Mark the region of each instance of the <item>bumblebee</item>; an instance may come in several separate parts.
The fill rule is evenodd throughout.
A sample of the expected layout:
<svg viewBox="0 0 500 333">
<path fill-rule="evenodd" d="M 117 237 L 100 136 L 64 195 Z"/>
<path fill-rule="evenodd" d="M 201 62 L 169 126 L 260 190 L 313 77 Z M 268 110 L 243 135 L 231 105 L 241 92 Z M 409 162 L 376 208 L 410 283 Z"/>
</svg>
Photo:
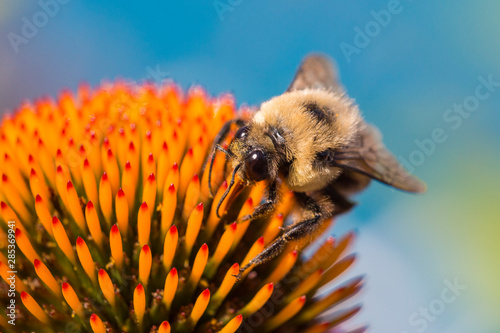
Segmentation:
<svg viewBox="0 0 500 333">
<path fill-rule="evenodd" d="M 349 198 L 367 187 L 371 178 L 403 191 L 418 193 L 425 191 L 426 185 L 405 170 L 383 144 L 381 136 L 377 128 L 364 121 L 356 104 L 346 94 L 337 79 L 336 73 L 330 61 L 322 55 L 310 55 L 304 59 L 286 92 L 263 103 L 250 120 L 234 119 L 225 124 L 215 139 L 209 174 L 209 187 L 211 192 L 211 172 L 216 151 L 221 151 L 227 155 L 233 168 L 230 184 L 218 204 L 217 211 L 234 184 L 236 174 L 247 186 L 267 180 L 267 199 L 254 209 L 253 213 L 242 218 L 239 222 L 257 219 L 269 215 L 278 203 L 277 182 L 279 178 L 294 194 L 295 200 L 302 208 L 304 218 L 285 228 L 279 237 L 246 265 L 240 269 L 240 274 L 253 265 L 259 265 L 277 256 L 288 242 L 297 241 L 315 232 L 326 219 L 350 210 L 355 205 Z M 220 146 L 234 123 L 239 127 L 227 149 Z"/>
</svg>

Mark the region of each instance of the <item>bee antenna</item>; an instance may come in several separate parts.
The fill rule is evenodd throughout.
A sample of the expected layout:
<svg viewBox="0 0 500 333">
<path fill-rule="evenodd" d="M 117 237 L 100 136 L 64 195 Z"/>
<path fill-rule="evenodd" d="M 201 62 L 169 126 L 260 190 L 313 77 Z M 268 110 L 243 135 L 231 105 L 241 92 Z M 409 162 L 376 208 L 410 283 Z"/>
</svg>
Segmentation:
<svg viewBox="0 0 500 333">
<path fill-rule="evenodd" d="M 234 184 L 235 176 L 237 172 L 241 166 L 241 164 L 238 164 L 233 171 L 231 179 L 228 187 L 222 196 L 217 206 L 216 210 L 216 214 L 218 218 L 221 218 L 219 214 L 219 209 L 221 205 L 225 199 L 232 188 Z"/>
<path fill-rule="evenodd" d="M 208 185 L 210 196 L 213 197 L 213 193 L 211 183 L 211 178 L 213 166 L 215 158 L 216 153 L 216 149 L 215 148 L 212 154 L 209 168 L 208 181 Z"/>
<path fill-rule="evenodd" d="M 228 156 L 232 157 L 233 155 L 231 152 L 225 149 L 219 145 L 218 144 L 214 146 L 214 147 L 210 162 L 208 178 L 208 183 L 209 193 L 211 197 L 215 196 L 213 194 L 211 180 L 213 166 L 215 158 L 217 151 L 221 151 L 222 152 Z"/>
</svg>

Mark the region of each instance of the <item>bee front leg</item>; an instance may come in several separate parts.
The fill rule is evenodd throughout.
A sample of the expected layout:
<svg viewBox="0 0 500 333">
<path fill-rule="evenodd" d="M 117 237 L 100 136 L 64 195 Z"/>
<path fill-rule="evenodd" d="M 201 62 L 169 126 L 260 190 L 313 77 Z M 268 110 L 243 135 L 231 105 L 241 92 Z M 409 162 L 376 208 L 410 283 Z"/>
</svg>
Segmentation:
<svg viewBox="0 0 500 333">
<path fill-rule="evenodd" d="M 331 216 L 330 204 L 323 207 L 313 199 L 303 193 L 297 193 L 296 199 L 300 204 L 313 213 L 313 216 L 307 219 L 289 226 L 279 238 L 278 238 L 247 264 L 241 268 L 237 278 L 240 279 L 243 272 L 252 266 L 256 266 L 264 263 L 276 257 L 281 253 L 288 242 L 300 240 L 306 236 L 312 234 L 323 222 L 327 218 Z"/>
<path fill-rule="evenodd" d="M 267 192 L 267 200 L 255 208 L 253 213 L 242 217 L 235 222 L 239 223 L 246 222 L 246 221 L 258 219 L 259 218 L 268 216 L 274 209 L 278 201 L 278 197 L 277 182 L 273 181 L 268 185 Z"/>
</svg>

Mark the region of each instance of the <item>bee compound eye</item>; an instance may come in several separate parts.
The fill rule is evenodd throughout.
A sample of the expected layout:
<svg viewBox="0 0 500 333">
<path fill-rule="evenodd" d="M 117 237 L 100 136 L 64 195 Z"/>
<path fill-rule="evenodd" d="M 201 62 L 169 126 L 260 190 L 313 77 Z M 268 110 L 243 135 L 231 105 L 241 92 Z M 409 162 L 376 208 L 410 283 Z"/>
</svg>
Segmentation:
<svg viewBox="0 0 500 333">
<path fill-rule="evenodd" d="M 268 173 L 268 165 L 266 157 L 262 150 L 255 150 L 250 153 L 245 162 L 245 167 L 246 173 L 248 178 L 254 181 L 262 181 L 267 177 Z"/>
<path fill-rule="evenodd" d="M 247 134 L 248 134 L 249 128 L 248 126 L 244 126 L 239 129 L 238 130 L 235 134 L 234 138 L 240 140 L 246 138 Z"/>
</svg>

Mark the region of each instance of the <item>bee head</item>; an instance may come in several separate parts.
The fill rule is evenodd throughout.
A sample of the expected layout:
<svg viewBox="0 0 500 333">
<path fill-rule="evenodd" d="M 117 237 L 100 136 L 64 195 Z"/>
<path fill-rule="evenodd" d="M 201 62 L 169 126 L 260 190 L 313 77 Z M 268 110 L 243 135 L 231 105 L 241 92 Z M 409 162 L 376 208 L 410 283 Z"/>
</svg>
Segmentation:
<svg viewBox="0 0 500 333">
<path fill-rule="evenodd" d="M 236 157 L 234 161 L 235 167 L 239 164 L 239 177 L 250 183 L 259 182 L 266 179 L 272 178 L 275 173 L 273 165 L 274 148 L 271 140 L 262 129 L 254 128 L 254 126 L 244 126 L 237 131 L 230 146 L 230 149 Z"/>
</svg>

